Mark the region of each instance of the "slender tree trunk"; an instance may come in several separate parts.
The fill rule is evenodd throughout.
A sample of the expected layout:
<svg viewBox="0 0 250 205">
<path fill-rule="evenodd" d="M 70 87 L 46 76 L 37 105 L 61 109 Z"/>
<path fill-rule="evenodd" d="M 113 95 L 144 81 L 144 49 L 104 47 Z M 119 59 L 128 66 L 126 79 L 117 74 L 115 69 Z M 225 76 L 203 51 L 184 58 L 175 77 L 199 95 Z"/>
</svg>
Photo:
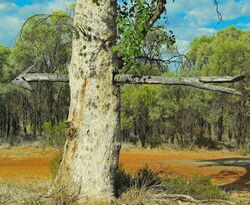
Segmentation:
<svg viewBox="0 0 250 205">
<path fill-rule="evenodd" d="M 27 98 L 25 94 L 23 97 L 23 119 L 22 123 L 23 121 L 23 127 L 24 137 L 26 140 L 27 136 L 27 121 L 28 123 L 27 114 L 28 113 L 27 106 L 28 108 L 27 102 Z"/>
<path fill-rule="evenodd" d="M 119 129 L 120 131 L 119 112 L 120 107 L 119 100 L 119 89 L 112 82 L 112 72 L 114 68 L 115 58 L 111 50 L 112 45 L 115 41 L 115 30 L 116 0 L 109 0 L 101 1 L 99 6 L 89 0 L 77 0 L 75 12 L 74 23 L 78 29 L 79 33 L 73 41 L 73 46 L 72 57 L 69 72 L 69 79 L 71 94 L 70 111 L 66 125 L 67 137 L 61 164 L 55 182 L 55 186 L 63 187 L 68 194 L 78 194 L 81 201 L 88 198 L 99 199 L 111 199 L 113 195 L 114 172 L 117 167 L 120 147 L 118 143 Z"/>
<path fill-rule="evenodd" d="M 6 139 L 8 140 L 10 135 L 11 123 L 11 119 L 10 114 L 9 107 L 10 106 L 6 105 L 7 120 L 6 129 Z"/>
<path fill-rule="evenodd" d="M 217 128 L 217 139 L 220 143 L 222 140 L 222 139 L 224 131 L 224 127 L 223 112 L 223 108 L 221 108 L 221 113 L 220 111 L 219 117 L 217 121 L 217 126 L 216 124 Z"/>
<path fill-rule="evenodd" d="M 35 140 L 37 136 L 37 93 L 35 92 L 33 96 L 34 98 L 34 107 L 33 120 L 32 125 L 33 123 L 33 136 Z"/>
</svg>

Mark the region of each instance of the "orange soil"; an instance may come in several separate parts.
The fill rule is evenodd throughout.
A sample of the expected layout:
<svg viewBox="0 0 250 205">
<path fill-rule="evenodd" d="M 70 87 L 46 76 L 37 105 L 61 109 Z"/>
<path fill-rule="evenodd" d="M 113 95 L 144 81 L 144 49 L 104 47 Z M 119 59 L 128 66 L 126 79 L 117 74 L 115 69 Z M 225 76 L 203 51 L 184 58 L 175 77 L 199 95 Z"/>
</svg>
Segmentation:
<svg viewBox="0 0 250 205">
<path fill-rule="evenodd" d="M 215 153 L 208 152 L 204 153 L 182 152 L 172 151 L 174 152 L 154 150 L 133 150 L 129 151 L 121 151 L 120 162 L 126 171 L 134 171 L 146 165 L 151 168 L 167 175 L 171 177 L 184 176 L 190 177 L 194 175 L 203 175 L 212 177 L 212 181 L 216 184 L 229 184 L 237 181 L 238 184 L 250 185 L 250 177 L 248 172 L 247 174 L 247 169 L 242 166 L 221 166 L 214 164 L 211 167 L 195 161 L 198 160 L 229 159 L 229 158 L 246 159 L 246 157 L 241 157 L 235 154 Z M 0 179 L 9 180 L 24 180 L 30 182 L 40 180 L 42 181 L 50 179 L 50 166 L 51 160 L 55 159 L 59 152 L 57 150 L 36 148 L 10 148 L 8 149 L 0 149 Z"/>
<path fill-rule="evenodd" d="M 216 153 L 207 152 L 203 153 L 187 152 L 180 151 L 180 152 L 175 151 L 171 152 L 161 151 L 144 150 L 142 151 L 125 151 L 121 153 L 120 160 L 123 168 L 127 171 L 133 172 L 146 165 L 151 168 L 157 171 L 170 177 L 174 177 L 183 176 L 191 177 L 195 175 L 199 175 L 210 176 L 213 182 L 220 185 L 233 183 L 234 182 L 250 185 L 250 173 L 243 167 L 237 166 L 225 166 L 213 164 L 213 166 L 207 166 L 201 162 L 194 163 L 197 161 L 207 160 L 226 159 L 234 158 L 239 159 L 246 159 L 246 157 L 242 157 L 238 155 L 234 154 Z"/>
<path fill-rule="evenodd" d="M 32 182 L 32 181 L 36 182 L 38 180 L 44 181 L 50 179 L 50 164 L 52 160 L 56 158 L 58 151 L 54 150 L 49 150 L 38 148 L 26 148 L 18 148 L 0 149 L 0 179 L 14 181 L 19 180 L 17 181 L 23 180 Z"/>
</svg>

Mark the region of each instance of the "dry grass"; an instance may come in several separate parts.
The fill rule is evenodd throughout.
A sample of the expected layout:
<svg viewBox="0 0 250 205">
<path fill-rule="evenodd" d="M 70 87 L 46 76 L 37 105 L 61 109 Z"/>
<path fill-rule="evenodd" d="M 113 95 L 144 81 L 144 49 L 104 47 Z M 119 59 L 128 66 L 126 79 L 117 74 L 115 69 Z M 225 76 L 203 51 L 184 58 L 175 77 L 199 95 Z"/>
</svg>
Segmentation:
<svg viewBox="0 0 250 205">
<path fill-rule="evenodd" d="M 218 200 L 208 200 L 200 201 L 196 200 L 189 196 L 185 195 L 180 195 L 174 194 L 170 195 L 166 193 L 161 185 L 157 183 L 149 186 L 151 183 L 151 181 L 144 181 L 144 185 L 135 184 L 128 190 L 124 193 L 123 193 L 119 199 L 115 200 L 110 203 L 104 200 L 102 201 L 97 201 L 93 199 L 88 199 L 79 203 L 77 202 L 79 198 L 75 196 L 69 196 L 62 191 L 48 195 L 47 196 L 49 184 L 29 184 L 17 183 L 15 184 L 1 181 L 0 194 L 0 204 L 3 205 L 69 205 L 188 205 L 201 204 L 228 205 L 232 205 L 232 203 L 226 201 Z"/>
<path fill-rule="evenodd" d="M 0 204 L 3 205 L 15 205 L 19 204 L 28 205 L 38 205 L 36 202 L 39 197 L 47 192 L 47 188 L 48 188 L 50 184 L 48 183 L 40 183 L 42 182 L 36 183 L 25 183 L 22 181 L 15 181 L 17 182 L 2 180 L 4 179 L 0 179 Z"/>
<path fill-rule="evenodd" d="M 138 186 L 138 184 L 134 184 L 130 189 L 121 195 L 121 196 L 118 200 L 118 204 L 127 205 L 152 205 L 167 204 L 166 201 L 167 203 L 166 199 L 163 198 L 161 193 L 163 193 L 164 192 L 159 185 L 160 184 L 155 184 L 149 187 L 147 186 L 149 185 L 146 184 L 151 183 L 146 181 L 141 185 L 143 186 Z"/>
<path fill-rule="evenodd" d="M 77 195 L 68 195 L 64 192 L 60 190 L 60 191 L 49 194 L 49 187 L 52 185 L 49 183 L 43 183 L 43 184 L 39 182 L 30 184 L 24 184 L 23 181 L 14 183 L 12 182 L 0 180 L 0 204 L 3 205 L 84 205 L 107 205 L 111 204 L 105 200 L 101 201 L 97 201 L 93 199 L 89 199 L 84 201 L 85 202 L 78 203 L 79 199 Z"/>
</svg>

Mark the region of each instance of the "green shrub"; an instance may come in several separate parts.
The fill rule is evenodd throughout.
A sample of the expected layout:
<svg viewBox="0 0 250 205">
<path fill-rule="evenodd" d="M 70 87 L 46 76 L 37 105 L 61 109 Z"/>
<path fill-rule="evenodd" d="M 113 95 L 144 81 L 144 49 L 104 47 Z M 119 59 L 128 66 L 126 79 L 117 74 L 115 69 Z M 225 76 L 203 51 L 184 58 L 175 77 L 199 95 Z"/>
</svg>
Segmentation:
<svg viewBox="0 0 250 205">
<path fill-rule="evenodd" d="M 46 145 L 51 146 L 63 146 L 65 142 L 66 137 L 65 130 L 65 122 L 61 122 L 56 125 L 52 126 L 52 123 L 50 122 L 46 122 L 45 124 L 44 122 L 43 128 L 46 139 Z"/>
<path fill-rule="evenodd" d="M 200 138 L 200 137 L 196 139 L 195 142 L 195 146 L 196 144 L 199 148 L 204 147 L 211 149 L 218 149 L 218 142 L 217 142 L 214 140 L 210 138 L 204 137 L 205 138 Z"/>
<path fill-rule="evenodd" d="M 150 146 L 152 148 L 156 148 L 160 146 L 163 142 L 162 138 L 159 136 L 154 136 L 150 137 L 147 141 L 147 142 Z"/>
<path fill-rule="evenodd" d="M 154 172 L 148 168 L 148 166 L 147 165 L 140 169 L 133 175 L 125 172 L 125 171 L 120 165 L 119 167 L 116 171 L 115 178 L 115 196 L 118 197 L 123 193 L 132 188 L 132 187 L 136 187 L 140 189 L 143 188 L 147 189 L 152 187 L 161 183 L 160 180 L 158 173 Z"/>
<path fill-rule="evenodd" d="M 62 157 L 62 154 L 57 154 L 57 156 L 55 158 L 50 161 L 50 167 L 49 165 L 50 170 L 50 174 L 52 180 L 53 179 L 55 178 L 59 168 Z"/>
<path fill-rule="evenodd" d="M 167 192 L 173 194 L 180 194 L 180 193 L 189 195 L 197 199 L 227 199 L 228 197 L 227 193 L 221 189 L 217 186 L 212 184 L 210 178 L 206 176 L 195 176 L 197 177 L 193 177 L 193 179 L 189 180 L 183 179 L 185 178 L 169 179 L 165 179 L 164 181 L 164 185 L 166 189 Z"/>
<path fill-rule="evenodd" d="M 119 166 L 115 173 L 114 184 L 115 192 L 114 190 L 115 194 L 115 198 L 116 196 L 117 198 L 124 192 L 128 190 L 131 184 L 132 180 L 132 176 L 128 173 L 126 173 L 124 169 L 120 166 Z"/>
<path fill-rule="evenodd" d="M 246 145 L 244 145 L 239 149 L 236 151 L 237 153 L 243 156 L 246 156 L 250 154 L 250 142 L 246 143 L 244 144 Z"/>
<path fill-rule="evenodd" d="M 137 171 L 133 179 L 132 183 L 135 184 L 139 188 L 143 187 L 145 188 L 149 188 L 155 185 L 157 185 L 161 183 L 161 180 L 159 174 L 155 172 L 150 169 L 149 169 L 147 165 L 145 165 L 145 166 Z"/>
</svg>

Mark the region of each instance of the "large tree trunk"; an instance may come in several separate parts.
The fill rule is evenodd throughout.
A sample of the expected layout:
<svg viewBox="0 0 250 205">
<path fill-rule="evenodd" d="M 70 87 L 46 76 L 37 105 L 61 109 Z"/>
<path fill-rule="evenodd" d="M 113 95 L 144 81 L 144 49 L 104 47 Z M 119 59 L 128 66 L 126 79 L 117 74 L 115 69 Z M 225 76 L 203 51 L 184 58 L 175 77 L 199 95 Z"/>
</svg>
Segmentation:
<svg viewBox="0 0 250 205">
<path fill-rule="evenodd" d="M 112 73 L 116 59 L 111 51 L 111 47 L 115 41 L 115 35 L 116 31 L 115 26 L 116 4 L 116 0 L 110 0 L 100 1 L 100 5 L 98 6 L 90 0 L 77 0 L 74 21 L 79 33 L 73 41 L 73 45 L 72 58 L 69 71 L 69 79 L 71 94 L 70 110 L 66 127 L 67 137 L 61 164 L 55 181 L 55 185 L 64 188 L 68 194 L 78 194 L 82 201 L 87 198 L 102 199 L 112 199 L 113 191 L 114 172 L 117 166 L 120 146 L 118 143 L 118 139 L 120 127 L 119 122 L 119 88 L 113 85 L 112 78 Z"/>
</svg>

